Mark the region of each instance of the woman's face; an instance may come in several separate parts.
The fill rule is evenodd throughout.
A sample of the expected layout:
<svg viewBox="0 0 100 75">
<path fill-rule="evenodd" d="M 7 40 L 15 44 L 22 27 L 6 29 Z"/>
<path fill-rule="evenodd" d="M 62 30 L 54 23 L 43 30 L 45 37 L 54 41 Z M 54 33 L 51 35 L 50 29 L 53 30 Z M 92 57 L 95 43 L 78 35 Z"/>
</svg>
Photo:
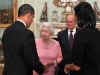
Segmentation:
<svg viewBox="0 0 100 75">
<path fill-rule="evenodd" d="M 44 28 L 43 26 L 40 33 L 40 37 L 45 40 L 48 40 L 49 39 L 51 34 L 50 31 L 49 27 L 44 26 Z"/>
</svg>

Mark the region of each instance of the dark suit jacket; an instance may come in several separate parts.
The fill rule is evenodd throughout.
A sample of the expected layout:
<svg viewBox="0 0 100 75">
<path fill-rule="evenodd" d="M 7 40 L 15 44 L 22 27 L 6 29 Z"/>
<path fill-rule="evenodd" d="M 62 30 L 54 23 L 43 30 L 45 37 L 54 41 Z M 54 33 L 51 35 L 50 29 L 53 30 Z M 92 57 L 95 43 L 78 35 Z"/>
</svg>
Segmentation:
<svg viewBox="0 0 100 75">
<path fill-rule="evenodd" d="M 4 50 L 5 64 L 3 75 L 32 75 L 33 68 L 34 69 L 39 73 L 41 74 L 43 72 L 43 68 L 44 68 L 42 64 L 40 62 L 36 51 L 36 47 L 33 33 L 24 26 L 24 24 L 18 21 L 16 21 L 16 22 L 6 29 L 3 35 L 2 41 Z"/>
<path fill-rule="evenodd" d="M 72 52 L 72 51 L 69 45 L 68 33 L 68 29 L 65 30 L 58 33 L 58 40 L 60 44 L 62 51 L 63 59 L 64 63 L 63 61 L 64 64 L 69 64 L 71 62 Z"/>
<path fill-rule="evenodd" d="M 60 69 L 61 69 L 60 71 L 61 71 L 61 74 L 59 73 L 60 75 L 62 75 L 63 72 L 63 75 L 66 74 L 64 73 L 64 66 L 65 66 L 65 64 L 69 64 L 72 63 L 72 49 L 70 48 L 70 45 L 69 45 L 69 39 L 68 39 L 68 29 L 65 30 L 58 33 L 58 38 L 57 38 L 60 44 L 61 47 L 61 50 L 62 50 L 62 56 L 63 56 L 63 59 L 62 62 L 59 65 L 60 66 Z M 78 30 L 78 29 L 75 29 Z M 71 74 L 71 75 L 73 75 Z M 62 71 L 61 70 L 62 70 Z"/>
<path fill-rule="evenodd" d="M 99 60 L 100 56 L 100 31 L 96 29 L 84 29 L 80 30 L 77 34 L 76 33 L 75 40 L 73 48 L 73 61 L 75 64 L 80 66 L 81 68 L 81 74 L 79 75 L 100 75 L 100 58 Z"/>
</svg>

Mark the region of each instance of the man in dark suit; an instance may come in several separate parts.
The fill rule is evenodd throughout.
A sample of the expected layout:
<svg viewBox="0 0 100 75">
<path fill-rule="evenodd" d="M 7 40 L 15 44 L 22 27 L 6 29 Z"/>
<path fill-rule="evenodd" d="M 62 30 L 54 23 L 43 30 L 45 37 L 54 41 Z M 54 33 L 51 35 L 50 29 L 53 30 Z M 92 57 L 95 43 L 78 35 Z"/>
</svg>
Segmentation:
<svg viewBox="0 0 100 75">
<path fill-rule="evenodd" d="M 72 52 L 73 42 L 74 36 L 77 30 L 76 25 L 77 24 L 76 21 L 76 16 L 75 18 L 74 14 L 71 14 L 67 16 L 67 22 L 66 20 L 67 25 L 67 29 L 58 33 L 58 40 L 60 44 L 62 50 L 63 60 L 59 65 L 60 69 L 58 73 L 60 75 L 66 75 L 64 72 L 64 68 L 66 64 L 72 63 Z M 73 75 L 71 74 L 75 75 L 76 74 L 72 72 L 69 74 Z"/>
<path fill-rule="evenodd" d="M 4 50 L 4 53 L 5 63 L 3 75 L 32 75 L 32 73 L 33 69 L 37 71 L 39 74 L 43 74 L 42 73 L 44 70 L 44 66 L 40 63 L 36 50 L 35 40 L 33 39 L 35 39 L 33 33 L 28 29 L 27 29 L 31 24 L 34 17 L 34 10 L 29 4 L 26 4 L 22 5 L 19 9 L 18 14 L 18 18 L 16 22 L 15 22 L 10 26 L 6 29 L 3 35 L 2 41 Z"/>
</svg>

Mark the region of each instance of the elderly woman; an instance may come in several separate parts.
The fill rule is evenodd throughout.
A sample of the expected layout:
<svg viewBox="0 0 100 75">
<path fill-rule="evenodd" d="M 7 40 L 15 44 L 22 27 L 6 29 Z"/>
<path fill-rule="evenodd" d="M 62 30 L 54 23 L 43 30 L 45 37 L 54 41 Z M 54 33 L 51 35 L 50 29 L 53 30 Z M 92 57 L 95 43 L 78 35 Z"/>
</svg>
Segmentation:
<svg viewBox="0 0 100 75">
<path fill-rule="evenodd" d="M 55 40 L 50 38 L 53 32 L 52 30 L 53 30 L 52 26 L 50 24 L 46 23 L 45 23 L 41 26 L 40 33 L 40 38 L 36 39 L 36 44 L 37 50 L 40 60 L 41 61 L 43 65 L 48 66 L 48 67 L 46 71 L 46 72 L 43 73 L 43 75 L 54 75 L 54 71 L 57 63 L 60 63 L 61 59 L 62 61 L 62 56 L 61 49 L 59 43 Z M 34 73 L 32 74 L 36 75 L 38 74 Z"/>
</svg>

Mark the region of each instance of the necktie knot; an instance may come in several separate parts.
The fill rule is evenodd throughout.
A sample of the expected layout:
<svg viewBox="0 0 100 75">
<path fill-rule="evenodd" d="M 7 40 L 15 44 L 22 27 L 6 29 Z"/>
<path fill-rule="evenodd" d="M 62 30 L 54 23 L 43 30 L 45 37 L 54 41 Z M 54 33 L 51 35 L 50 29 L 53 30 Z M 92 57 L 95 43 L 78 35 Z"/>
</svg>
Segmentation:
<svg viewBox="0 0 100 75">
<path fill-rule="evenodd" d="M 74 31 L 71 30 L 70 32 L 72 33 Z"/>
</svg>

